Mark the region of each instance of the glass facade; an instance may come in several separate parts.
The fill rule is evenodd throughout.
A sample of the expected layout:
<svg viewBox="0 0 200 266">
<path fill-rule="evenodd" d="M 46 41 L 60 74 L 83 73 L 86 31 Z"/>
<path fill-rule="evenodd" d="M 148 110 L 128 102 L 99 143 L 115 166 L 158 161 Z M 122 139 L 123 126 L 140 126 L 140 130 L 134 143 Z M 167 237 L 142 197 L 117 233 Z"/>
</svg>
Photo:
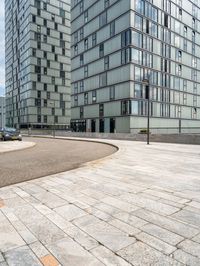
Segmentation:
<svg viewBox="0 0 200 266">
<path fill-rule="evenodd" d="M 104 104 L 103 124 L 105 132 L 109 132 L 109 119 L 115 119 L 116 132 L 139 132 L 141 127 L 146 127 L 147 103 L 145 79 L 149 80 L 150 110 L 152 125 L 152 131 L 159 132 L 180 132 L 180 124 L 183 132 L 200 132 L 200 52 L 200 1 L 182 0 L 139 0 L 133 1 L 129 0 L 111 1 L 105 5 L 103 0 L 99 0 L 92 7 L 87 0 L 84 3 L 84 11 L 88 13 L 87 22 L 79 26 L 84 29 L 84 38 L 87 38 L 87 49 L 83 50 L 83 41 L 74 37 L 79 34 L 80 28 L 77 28 L 77 22 L 83 16 L 82 12 L 78 12 L 80 1 L 72 1 L 72 34 L 73 38 L 72 47 L 78 47 L 79 53 L 84 52 L 84 62 L 87 66 L 87 76 L 84 76 L 84 68 L 78 62 L 76 53 L 72 54 L 72 84 L 77 83 L 79 87 L 84 82 L 88 97 L 87 105 L 84 105 L 83 94 L 78 88 L 71 96 L 78 98 L 78 106 L 72 106 L 72 121 L 79 121 L 78 108 L 84 108 L 84 119 L 86 123 L 86 130 L 90 130 L 90 121 L 96 121 L 96 131 L 99 131 L 99 115 L 98 108 L 99 104 Z M 96 90 L 96 101 L 92 102 L 92 90 Z M 115 90 L 114 97 L 110 97 L 110 90 L 113 86 Z"/>
<path fill-rule="evenodd" d="M 6 125 L 21 128 L 34 127 L 38 128 L 45 127 L 51 127 L 55 120 L 59 128 L 69 126 L 70 122 L 70 83 L 71 79 L 70 68 L 71 63 L 70 58 L 70 1 L 38 0 L 21 1 L 5 0 L 6 40 L 5 38 L 6 50 Z M 54 114 L 51 113 L 52 105 L 55 110 Z M 63 95 L 62 101 L 59 99 Z"/>
</svg>

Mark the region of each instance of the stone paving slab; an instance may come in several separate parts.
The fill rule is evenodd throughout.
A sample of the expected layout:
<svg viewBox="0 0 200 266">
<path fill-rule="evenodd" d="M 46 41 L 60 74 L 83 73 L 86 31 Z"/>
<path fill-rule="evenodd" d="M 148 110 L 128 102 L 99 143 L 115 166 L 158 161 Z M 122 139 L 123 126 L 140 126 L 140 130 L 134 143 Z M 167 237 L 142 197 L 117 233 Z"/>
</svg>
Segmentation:
<svg viewBox="0 0 200 266">
<path fill-rule="evenodd" d="M 154 143 L 148 146 L 143 143 L 126 141 L 107 140 L 106 142 L 119 146 L 118 152 L 106 158 L 88 163 L 77 169 L 6 187 L 0 189 L 0 266 L 36 266 L 99 266 L 103 265 L 114 266 L 178 265 L 200 266 L 200 170 L 198 146 Z"/>
</svg>

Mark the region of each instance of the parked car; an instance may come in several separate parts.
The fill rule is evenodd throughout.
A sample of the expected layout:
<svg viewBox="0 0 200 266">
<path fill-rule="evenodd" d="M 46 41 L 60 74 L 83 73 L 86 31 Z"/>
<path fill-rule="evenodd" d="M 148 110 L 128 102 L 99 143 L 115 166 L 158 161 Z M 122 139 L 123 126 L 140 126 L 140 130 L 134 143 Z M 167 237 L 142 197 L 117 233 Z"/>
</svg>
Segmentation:
<svg viewBox="0 0 200 266">
<path fill-rule="evenodd" d="M 0 139 L 4 141 L 11 140 L 15 140 L 22 141 L 22 134 L 21 136 L 20 131 L 14 128 L 3 127 L 5 128 L 1 128 L 0 131 Z"/>
</svg>

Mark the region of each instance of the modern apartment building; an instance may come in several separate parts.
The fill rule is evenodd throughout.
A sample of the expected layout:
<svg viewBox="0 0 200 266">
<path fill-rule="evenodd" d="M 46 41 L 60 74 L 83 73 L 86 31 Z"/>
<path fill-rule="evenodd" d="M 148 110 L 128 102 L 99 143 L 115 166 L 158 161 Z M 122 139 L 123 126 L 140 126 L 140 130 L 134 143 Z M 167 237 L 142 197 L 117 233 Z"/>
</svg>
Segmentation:
<svg viewBox="0 0 200 266">
<path fill-rule="evenodd" d="M 55 124 L 56 128 L 64 128 L 70 124 L 70 96 L 71 92 L 70 79 L 71 66 L 70 51 L 70 37 L 71 33 L 70 26 L 70 11 L 71 5 L 70 0 L 5 0 L 6 54 L 6 121 L 8 126 L 13 126 L 23 128 L 29 127 L 38 128 L 47 128 Z"/>
<path fill-rule="evenodd" d="M 147 117 L 149 109 L 151 132 L 171 133 L 176 132 L 200 132 L 200 0 L 194 0 L 105 0 L 72 0 L 72 122 L 73 128 L 78 131 L 135 133 L 147 127 Z M 148 99 L 150 103 L 148 109 Z"/>
<path fill-rule="evenodd" d="M 4 127 L 5 125 L 5 97 L 0 96 L 0 128 Z"/>
</svg>

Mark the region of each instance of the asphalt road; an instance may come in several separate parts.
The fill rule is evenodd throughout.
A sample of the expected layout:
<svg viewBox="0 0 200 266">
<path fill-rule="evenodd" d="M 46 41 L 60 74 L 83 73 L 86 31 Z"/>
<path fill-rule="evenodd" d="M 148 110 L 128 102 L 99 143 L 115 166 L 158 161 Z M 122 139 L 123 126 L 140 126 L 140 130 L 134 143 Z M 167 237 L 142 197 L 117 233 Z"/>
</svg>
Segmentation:
<svg viewBox="0 0 200 266">
<path fill-rule="evenodd" d="M 23 141 L 31 141 L 36 143 L 35 147 L 23 150 L 0 154 L 0 187 L 16 183 L 33 179 L 40 177 L 57 173 L 69 170 L 77 167 L 86 162 L 104 157 L 111 154 L 117 150 L 113 147 L 105 144 L 98 143 L 78 141 L 64 140 L 55 139 L 35 138 L 24 138 Z"/>
</svg>

